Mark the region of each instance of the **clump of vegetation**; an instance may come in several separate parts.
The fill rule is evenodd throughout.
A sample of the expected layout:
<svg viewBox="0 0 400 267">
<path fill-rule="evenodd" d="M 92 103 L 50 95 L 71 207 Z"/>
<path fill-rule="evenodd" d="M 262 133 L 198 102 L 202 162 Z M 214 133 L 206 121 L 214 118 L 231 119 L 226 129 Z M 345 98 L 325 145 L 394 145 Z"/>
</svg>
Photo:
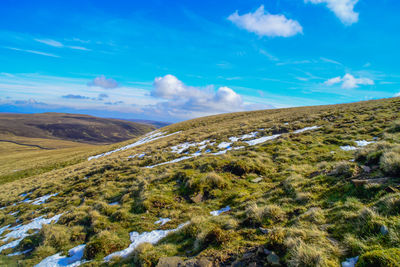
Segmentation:
<svg viewBox="0 0 400 267">
<path fill-rule="evenodd" d="M 391 248 L 389 249 L 374 250 L 364 254 L 360 257 L 358 262 L 356 266 L 359 267 L 396 267 L 400 266 L 400 249 L 398 248 Z"/>
</svg>

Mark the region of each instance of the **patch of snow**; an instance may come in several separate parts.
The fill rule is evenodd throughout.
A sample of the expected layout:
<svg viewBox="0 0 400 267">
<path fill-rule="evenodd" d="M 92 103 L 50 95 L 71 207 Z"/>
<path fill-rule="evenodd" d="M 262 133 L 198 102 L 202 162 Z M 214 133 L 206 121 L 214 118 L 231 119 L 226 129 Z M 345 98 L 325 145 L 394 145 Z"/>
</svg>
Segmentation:
<svg viewBox="0 0 400 267">
<path fill-rule="evenodd" d="M 154 223 L 156 224 L 160 224 L 162 226 L 166 224 L 168 222 L 172 220 L 169 218 L 159 218 L 159 220 Z"/>
<path fill-rule="evenodd" d="M 359 258 L 359 256 L 358 256 L 351 258 L 347 258 L 346 261 L 342 262 L 342 267 L 355 267 L 356 264 Z"/>
<path fill-rule="evenodd" d="M 258 132 L 256 131 L 254 132 L 250 132 L 252 133 L 242 135 L 240 138 L 242 140 L 251 138 L 255 138 L 257 136 Z"/>
<path fill-rule="evenodd" d="M 230 147 L 232 143 L 226 142 L 221 142 L 217 147 L 220 149 L 225 149 Z"/>
<path fill-rule="evenodd" d="M 33 192 L 26 192 L 28 193 L 24 193 L 19 196 L 21 197 L 25 197 Z"/>
<path fill-rule="evenodd" d="M 213 216 L 217 216 L 225 212 L 230 211 L 230 207 L 228 206 L 226 206 L 226 207 L 219 210 L 213 211 L 212 211 L 209 213 Z"/>
<path fill-rule="evenodd" d="M 240 140 L 240 138 L 236 137 L 229 137 L 229 140 L 232 142 L 236 142 Z"/>
<path fill-rule="evenodd" d="M 24 225 L 21 224 L 10 228 L 5 228 L 11 230 L 11 232 L 7 233 L 3 239 L 0 239 L 5 242 L 6 242 L 10 239 L 15 239 L 15 240 L 2 246 L 0 246 L 0 252 L 6 249 L 16 247 L 25 237 L 29 236 L 28 231 L 32 229 L 41 229 L 43 224 L 49 224 L 53 222 L 57 222 L 62 215 L 63 214 L 59 214 L 47 219 L 46 219 L 41 216 L 34 219 L 29 223 Z"/>
<path fill-rule="evenodd" d="M 20 251 L 13 253 L 6 255 L 8 256 L 16 256 L 25 254 L 31 251 L 32 251 L 32 249 L 28 249 L 24 251 Z"/>
<path fill-rule="evenodd" d="M 276 134 L 276 135 L 260 137 L 260 138 L 249 140 L 247 141 L 243 141 L 245 142 L 249 145 L 252 146 L 262 143 L 266 142 L 267 141 L 273 140 L 281 136 L 281 134 Z"/>
<path fill-rule="evenodd" d="M 154 141 L 159 139 L 164 138 L 180 133 L 180 131 L 165 135 L 167 133 L 163 132 L 160 132 L 154 131 L 146 135 L 143 138 L 139 140 L 134 143 L 121 147 L 117 149 L 100 154 L 93 156 L 89 157 L 88 160 L 89 161 L 93 159 L 97 159 L 102 157 L 107 156 L 113 153 L 121 151 L 135 147 L 141 145 Z"/>
<path fill-rule="evenodd" d="M 294 134 L 306 132 L 305 131 L 315 130 L 321 128 L 320 126 L 310 126 L 312 127 L 307 127 L 300 129 L 296 130 L 293 132 Z"/>
<path fill-rule="evenodd" d="M 36 205 L 40 205 L 44 203 L 50 198 L 58 195 L 58 193 L 54 193 L 56 194 L 48 194 L 41 197 L 34 199 L 36 200 L 28 201 L 33 203 L 30 204 Z"/>
<path fill-rule="evenodd" d="M 357 150 L 357 147 L 346 145 L 348 146 L 340 146 L 340 150 L 341 149 L 345 151 L 352 151 Z"/>
<path fill-rule="evenodd" d="M 35 265 L 35 267 L 71 267 L 78 266 L 83 263 L 81 260 L 83 256 L 85 247 L 87 245 L 83 244 L 69 250 L 68 255 L 69 256 L 61 256 L 61 252 L 54 255 L 48 257 L 41 261 L 39 264 Z"/>
<path fill-rule="evenodd" d="M 370 144 L 375 143 L 375 141 L 357 140 L 359 141 L 355 141 L 356 145 L 361 147 L 366 146 Z"/>
<path fill-rule="evenodd" d="M 142 154 L 137 154 L 129 156 L 127 157 L 130 158 L 136 158 L 136 157 L 140 159 L 144 157 L 145 155 L 145 153 L 140 153 Z"/>
<path fill-rule="evenodd" d="M 146 166 L 146 168 L 153 168 L 159 166 L 168 164 L 175 163 L 188 159 L 195 157 L 193 156 L 186 156 L 179 158 L 169 161 L 153 165 L 150 166 Z"/>
<path fill-rule="evenodd" d="M 113 202 L 111 203 L 107 204 L 111 206 L 119 205 L 119 202 Z"/>
<path fill-rule="evenodd" d="M 20 212 L 18 211 L 14 212 L 10 212 L 9 215 L 15 216 L 16 215 Z"/>
<path fill-rule="evenodd" d="M 132 243 L 129 246 L 129 247 L 121 251 L 115 252 L 105 257 L 104 260 L 107 261 L 111 260 L 114 257 L 120 257 L 124 258 L 126 257 L 134 251 L 137 246 L 143 243 L 149 243 L 154 244 L 158 243 L 161 239 L 165 238 L 168 234 L 175 232 L 179 230 L 189 223 L 187 221 L 186 223 L 180 224 L 177 228 L 168 230 L 156 230 L 149 232 L 144 232 L 140 234 L 137 232 L 131 232 L 130 234 L 130 238 Z"/>
</svg>

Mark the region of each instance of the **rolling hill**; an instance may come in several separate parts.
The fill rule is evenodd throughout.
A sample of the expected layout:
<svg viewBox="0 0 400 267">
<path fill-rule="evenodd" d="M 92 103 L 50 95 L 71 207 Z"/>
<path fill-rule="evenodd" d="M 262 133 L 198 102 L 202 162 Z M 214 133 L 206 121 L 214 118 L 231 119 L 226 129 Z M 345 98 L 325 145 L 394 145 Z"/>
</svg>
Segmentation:
<svg viewBox="0 0 400 267">
<path fill-rule="evenodd" d="M 16 178 L 1 185 L 0 198 L 0 260 L 3 265 L 44 266 L 160 266 L 397 266 L 400 261 L 400 147 L 400 97 L 340 105 L 320 106 L 233 113 L 195 119 L 167 126 L 131 140 L 86 152 L 86 159 L 52 171 Z"/>
<path fill-rule="evenodd" d="M 99 118 L 86 115 L 53 113 L 31 114 L 20 114 L 0 113 L 0 184 L 17 179 L 63 167 L 85 160 L 90 154 L 100 150 L 112 147 L 112 143 L 119 142 L 136 137 L 156 128 L 151 125 L 120 120 Z"/>
<path fill-rule="evenodd" d="M 155 128 L 155 127 L 149 124 L 131 122 L 122 120 L 100 118 L 87 115 L 76 114 L 56 113 L 24 114 L 4 113 L 0 113 L 0 137 L 9 135 L 33 138 L 38 138 L 55 139 L 89 143 L 100 144 L 107 144 L 119 142 L 139 136 Z"/>
</svg>

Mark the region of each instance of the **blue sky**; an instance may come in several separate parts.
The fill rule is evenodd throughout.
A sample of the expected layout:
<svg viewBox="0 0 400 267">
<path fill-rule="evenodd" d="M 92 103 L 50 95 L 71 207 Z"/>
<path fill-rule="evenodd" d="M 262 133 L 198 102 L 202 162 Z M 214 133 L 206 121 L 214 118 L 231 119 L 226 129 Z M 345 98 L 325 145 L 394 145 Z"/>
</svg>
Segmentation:
<svg viewBox="0 0 400 267">
<path fill-rule="evenodd" d="M 177 121 L 217 113 L 268 108 L 341 103 L 380 98 L 392 97 L 400 93 L 400 70 L 397 65 L 400 60 L 400 22 L 398 18 L 400 2 L 396 0 L 313 0 L 181 1 L 24 1 L 2 0 L 0 12 L 0 112 L 64 112 L 85 113 L 99 116 Z"/>
</svg>

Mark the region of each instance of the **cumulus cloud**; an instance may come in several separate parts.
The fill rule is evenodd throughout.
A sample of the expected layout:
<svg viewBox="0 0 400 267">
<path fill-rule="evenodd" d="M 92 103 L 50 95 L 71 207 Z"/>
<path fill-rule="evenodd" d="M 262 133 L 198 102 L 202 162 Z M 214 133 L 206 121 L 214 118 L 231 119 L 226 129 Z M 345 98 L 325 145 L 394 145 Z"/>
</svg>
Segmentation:
<svg viewBox="0 0 400 267">
<path fill-rule="evenodd" d="M 359 87 L 359 85 L 374 85 L 374 81 L 372 79 L 360 77 L 361 78 L 356 78 L 352 75 L 347 73 L 342 77 L 340 77 L 340 76 L 329 79 L 323 83 L 329 86 L 341 83 L 341 88 L 346 89 L 351 89 Z"/>
<path fill-rule="evenodd" d="M 330 10 L 341 20 L 341 22 L 347 25 L 350 25 L 358 21 L 359 15 L 359 14 L 354 11 L 354 6 L 357 4 L 358 0 L 303 0 L 307 3 L 319 4 L 324 3 L 325 3 Z"/>
<path fill-rule="evenodd" d="M 86 96 L 78 95 L 69 94 L 67 95 L 63 95 L 62 98 L 69 99 L 90 99 L 90 98 Z"/>
<path fill-rule="evenodd" d="M 118 87 L 119 86 L 117 82 L 113 79 L 111 78 L 107 78 L 103 75 L 100 75 L 92 80 L 92 81 L 88 83 L 88 86 L 95 86 L 100 87 L 106 89 L 113 89 Z"/>
<path fill-rule="evenodd" d="M 240 28 L 242 28 L 250 32 L 252 32 L 260 36 L 281 37 L 288 37 L 293 36 L 297 34 L 302 33 L 302 26 L 295 20 L 289 19 L 282 15 L 276 15 L 270 14 L 265 12 L 263 4 L 254 13 L 250 13 L 239 15 L 237 11 L 229 16 L 228 19 Z"/>
<path fill-rule="evenodd" d="M 400 92 L 399 92 L 395 94 L 394 97 L 400 97 Z"/>
<path fill-rule="evenodd" d="M 246 106 L 243 101 L 242 97 L 229 87 L 219 87 L 216 91 L 213 86 L 208 86 L 203 88 L 190 86 L 185 85 L 185 84 L 173 75 L 165 75 L 167 76 L 155 78 L 152 91 L 151 92 L 151 96 L 160 98 L 164 101 L 158 103 L 152 108 L 159 113 L 167 113 L 173 115 L 180 115 L 187 114 L 189 118 L 194 115 L 201 115 L 237 111 L 246 109 Z"/>
</svg>

